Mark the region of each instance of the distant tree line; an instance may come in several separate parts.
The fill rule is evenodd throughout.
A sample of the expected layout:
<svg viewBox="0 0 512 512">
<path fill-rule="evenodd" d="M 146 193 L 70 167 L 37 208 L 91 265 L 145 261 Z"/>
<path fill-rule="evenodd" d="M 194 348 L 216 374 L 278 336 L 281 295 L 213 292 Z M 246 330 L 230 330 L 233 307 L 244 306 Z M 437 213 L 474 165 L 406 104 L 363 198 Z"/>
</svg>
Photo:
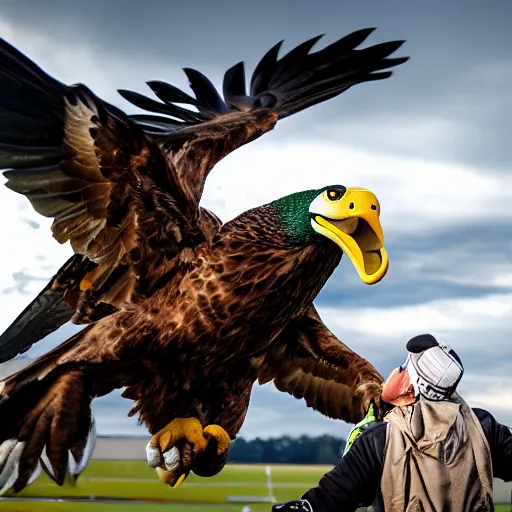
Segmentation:
<svg viewBox="0 0 512 512">
<path fill-rule="evenodd" d="M 266 439 L 257 438 L 249 441 L 239 437 L 232 443 L 229 454 L 229 461 L 240 463 L 275 463 L 298 464 L 335 464 L 340 458 L 346 443 L 344 439 L 328 435 L 313 437 L 303 435 L 297 439 L 288 436 Z"/>
</svg>

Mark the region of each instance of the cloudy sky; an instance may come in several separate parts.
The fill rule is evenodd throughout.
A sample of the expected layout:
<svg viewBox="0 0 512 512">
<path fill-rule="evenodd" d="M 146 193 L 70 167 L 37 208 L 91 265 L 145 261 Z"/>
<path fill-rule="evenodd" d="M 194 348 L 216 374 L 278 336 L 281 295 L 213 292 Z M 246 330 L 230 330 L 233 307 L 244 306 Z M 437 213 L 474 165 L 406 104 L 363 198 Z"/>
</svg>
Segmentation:
<svg viewBox="0 0 512 512">
<path fill-rule="evenodd" d="M 359 28 L 378 27 L 369 43 L 403 38 L 407 41 L 398 54 L 412 57 L 388 81 L 358 86 L 337 98 L 281 122 L 273 132 L 224 159 L 208 179 L 203 203 L 226 221 L 245 210 L 291 192 L 334 183 L 371 188 L 380 199 L 387 247 L 391 260 L 389 273 L 380 285 L 369 287 L 360 282 L 350 262 L 344 260 L 316 301 L 325 323 L 346 343 L 373 362 L 384 375 L 403 360 L 405 341 L 422 331 L 438 334 L 459 352 L 467 369 L 460 390 L 470 404 L 486 407 L 501 420 L 512 424 L 512 176 L 511 163 L 512 62 L 510 58 L 512 3 L 508 0 L 493 0 L 492 4 L 474 0 L 359 2 L 261 0 L 246 7 L 235 1 L 170 2 L 155 0 L 133 3 L 119 1 L 3 0 L 0 5 L 0 36 L 14 44 L 52 75 L 67 83 L 84 82 L 99 96 L 130 112 L 135 111 L 115 92 L 120 87 L 147 93 L 146 80 L 164 80 L 187 89 L 182 67 L 196 67 L 218 84 L 226 68 L 244 59 L 248 75 L 267 48 L 285 38 L 285 50 L 317 34 L 326 34 L 319 47 Z M 0 187 L 0 233 L 3 246 L 0 257 L 0 329 L 5 329 L 70 254 L 70 247 L 58 245 L 50 236 L 49 221 L 36 215 L 25 199 Z M 345 435 L 350 426 L 327 419 L 269 385 L 255 389 L 248 417 L 241 433 L 247 437 L 326 432 Z M 131 404 L 115 393 L 94 402 L 100 434 L 146 432 L 125 416 Z M 63 340 L 77 328 L 66 326 L 27 353 L 33 358 Z"/>
</svg>

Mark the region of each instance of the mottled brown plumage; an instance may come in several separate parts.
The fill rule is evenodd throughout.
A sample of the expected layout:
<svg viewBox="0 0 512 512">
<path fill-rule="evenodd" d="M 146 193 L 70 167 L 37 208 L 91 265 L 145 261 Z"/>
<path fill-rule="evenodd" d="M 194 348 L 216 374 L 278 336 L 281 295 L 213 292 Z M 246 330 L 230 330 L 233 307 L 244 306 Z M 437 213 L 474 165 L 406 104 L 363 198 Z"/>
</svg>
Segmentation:
<svg viewBox="0 0 512 512">
<path fill-rule="evenodd" d="M 7 187 L 28 197 L 37 212 L 53 218 L 52 232 L 59 243 L 70 242 L 75 254 L 0 340 L 4 360 L 24 350 L 67 320 L 90 325 L 21 372 L 0 383 L 0 490 L 24 488 L 39 461 L 59 485 L 67 473 L 77 476 L 86 464 L 93 425 L 90 401 L 123 386 L 125 396 L 135 401 L 131 414 L 138 414 L 154 435 L 150 452 L 162 480 L 173 485 L 191 470 L 205 477 L 217 473 L 226 462 L 227 445 L 243 425 L 253 384 L 274 381 L 277 388 L 296 397 L 329 417 L 358 422 L 371 400 L 379 401 L 381 375 L 366 361 L 342 344 L 322 323 L 312 303 L 341 259 L 343 247 L 370 284 L 381 279 L 387 268 L 380 227 L 378 202 L 371 192 L 339 186 L 296 194 L 246 212 L 225 224 L 199 204 L 206 177 L 216 162 L 233 150 L 272 129 L 278 119 L 335 96 L 357 83 L 389 77 L 390 72 L 377 72 L 407 60 L 385 58 L 400 46 L 399 42 L 355 50 L 371 31 L 357 31 L 319 52 L 309 54 L 313 39 L 278 61 L 276 46 L 262 59 L 253 76 L 250 95 L 243 95 L 239 64 L 225 74 L 224 102 L 204 76 L 187 69 L 195 99 L 165 83 L 150 83 L 162 104 L 124 90 L 123 95 L 141 107 L 175 117 L 129 116 L 97 98 L 83 85 L 68 87 L 51 78 L 4 41 L 0 41 L 0 85 L 3 91 L 0 108 L 7 113 L 8 127 L 0 129 L 0 168 L 6 168 Z M 173 103 L 188 103 L 199 108 L 195 114 Z"/>
</svg>

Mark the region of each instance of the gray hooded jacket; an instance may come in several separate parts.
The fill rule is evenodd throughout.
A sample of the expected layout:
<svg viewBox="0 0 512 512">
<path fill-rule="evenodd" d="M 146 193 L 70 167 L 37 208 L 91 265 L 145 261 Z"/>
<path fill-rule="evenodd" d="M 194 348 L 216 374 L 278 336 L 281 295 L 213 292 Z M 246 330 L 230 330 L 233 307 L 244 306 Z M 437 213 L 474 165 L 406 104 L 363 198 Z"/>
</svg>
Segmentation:
<svg viewBox="0 0 512 512">
<path fill-rule="evenodd" d="M 472 512 L 482 510 L 492 510 L 492 469 L 490 448 L 479 421 L 468 405 L 458 396 L 453 401 L 433 402 L 422 397 L 414 404 L 407 407 L 397 407 L 390 412 L 386 419 L 388 423 L 383 472 L 380 486 L 385 510 L 389 512 L 419 511 L 432 512 Z"/>
</svg>

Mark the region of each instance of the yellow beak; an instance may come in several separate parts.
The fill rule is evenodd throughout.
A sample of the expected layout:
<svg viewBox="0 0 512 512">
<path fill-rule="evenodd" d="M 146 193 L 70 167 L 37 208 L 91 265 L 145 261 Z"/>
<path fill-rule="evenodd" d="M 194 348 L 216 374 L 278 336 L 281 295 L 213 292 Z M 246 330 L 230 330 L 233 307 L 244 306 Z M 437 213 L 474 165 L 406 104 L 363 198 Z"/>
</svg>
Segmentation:
<svg viewBox="0 0 512 512">
<path fill-rule="evenodd" d="M 348 255 L 355 267 L 362 281 L 371 285 L 379 282 L 386 274 L 389 264 L 388 255 L 383 246 L 384 236 L 379 217 L 379 204 L 375 195 L 366 189 L 356 188 L 349 188 L 339 200 L 333 201 L 324 193 L 312 204 L 313 208 L 311 221 L 313 229 L 333 241 Z"/>
</svg>

